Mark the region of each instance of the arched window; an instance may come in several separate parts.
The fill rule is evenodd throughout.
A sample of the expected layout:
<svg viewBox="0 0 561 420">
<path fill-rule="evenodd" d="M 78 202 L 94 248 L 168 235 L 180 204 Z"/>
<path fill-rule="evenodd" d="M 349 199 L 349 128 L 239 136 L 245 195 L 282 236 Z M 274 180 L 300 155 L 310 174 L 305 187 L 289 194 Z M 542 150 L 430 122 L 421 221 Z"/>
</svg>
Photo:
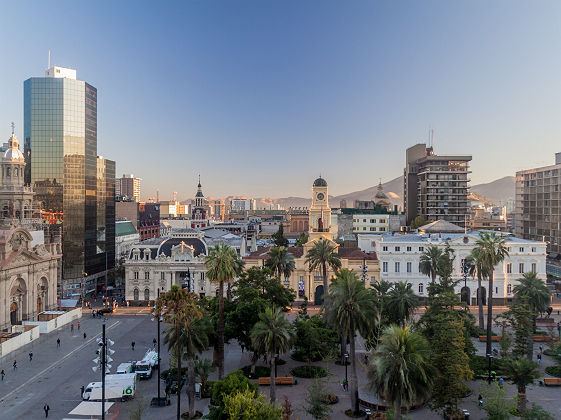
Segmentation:
<svg viewBox="0 0 561 420">
<path fill-rule="evenodd" d="M 423 283 L 420 283 L 418 287 L 419 294 L 423 294 L 424 292 L 424 287 Z"/>
<path fill-rule="evenodd" d="M 512 294 L 512 286 L 513 285 L 509 284 L 507 286 L 507 294 L 510 295 Z"/>
<path fill-rule="evenodd" d="M 150 291 L 147 287 L 144 291 L 144 300 L 146 301 L 150 300 Z"/>
<path fill-rule="evenodd" d="M 133 292 L 133 299 L 136 301 L 140 300 L 139 299 L 139 292 L 138 288 L 135 288 Z"/>
</svg>

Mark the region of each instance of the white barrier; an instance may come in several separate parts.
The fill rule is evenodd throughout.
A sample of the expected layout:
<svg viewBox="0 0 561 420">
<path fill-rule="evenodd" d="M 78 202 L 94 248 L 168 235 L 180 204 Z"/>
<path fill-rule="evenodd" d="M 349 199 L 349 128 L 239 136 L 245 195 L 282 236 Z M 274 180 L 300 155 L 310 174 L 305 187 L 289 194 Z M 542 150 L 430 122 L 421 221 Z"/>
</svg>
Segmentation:
<svg viewBox="0 0 561 420">
<path fill-rule="evenodd" d="M 82 317 L 82 308 L 77 308 L 70 311 L 47 311 L 42 314 L 59 314 L 58 316 L 48 321 L 23 321 L 22 324 L 25 325 L 32 325 L 39 326 L 39 332 L 42 334 L 48 333 L 55 330 L 76 320 Z"/>
<path fill-rule="evenodd" d="M 22 333 L 1 343 L 0 344 L 0 358 L 35 340 L 39 338 L 40 332 L 38 327 L 34 327 L 25 331 L 25 328 L 22 326 L 12 326 L 12 332 L 20 332 Z"/>
</svg>

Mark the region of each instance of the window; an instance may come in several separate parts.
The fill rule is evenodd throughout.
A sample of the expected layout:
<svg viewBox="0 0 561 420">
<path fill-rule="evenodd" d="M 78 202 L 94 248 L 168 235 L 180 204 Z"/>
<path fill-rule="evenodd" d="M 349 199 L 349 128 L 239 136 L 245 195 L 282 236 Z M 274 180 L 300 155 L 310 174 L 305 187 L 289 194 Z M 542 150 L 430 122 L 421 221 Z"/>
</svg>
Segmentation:
<svg viewBox="0 0 561 420">
<path fill-rule="evenodd" d="M 536 251 L 536 247 L 532 247 L 532 253 L 535 253 Z"/>
<path fill-rule="evenodd" d="M 498 287 L 494 288 L 496 289 L 495 292 L 495 294 L 499 295 L 498 294 Z"/>
<path fill-rule="evenodd" d="M 524 252 L 524 247 L 519 247 L 519 252 L 522 253 Z"/>
<path fill-rule="evenodd" d="M 383 272 L 386 273 L 388 272 L 388 264 L 387 262 L 383 262 Z"/>
<path fill-rule="evenodd" d="M 511 274 L 512 272 L 512 263 L 507 263 L 506 267 L 507 271 L 507 274 Z"/>
<path fill-rule="evenodd" d="M 376 231 L 376 228 L 374 227 L 370 227 L 370 231 Z"/>
<path fill-rule="evenodd" d="M 388 247 L 387 246 L 383 246 L 383 251 L 388 251 Z"/>
<path fill-rule="evenodd" d="M 376 220 L 374 219 L 370 219 L 370 223 L 376 223 Z"/>
<path fill-rule="evenodd" d="M 407 246 L 406 250 L 408 251 L 406 252 L 411 252 L 412 248 L 411 246 Z"/>
<path fill-rule="evenodd" d="M 424 252 L 424 247 L 420 246 L 422 247 L 419 247 L 419 252 Z"/>
<path fill-rule="evenodd" d="M 507 286 L 507 294 L 510 295 L 512 294 L 512 286 L 513 285 L 509 284 Z"/>
<path fill-rule="evenodd" d="M 138 254 L 135 254 L 134 257 L 135 260 L 138 260 Z"/>
<path fill-rule="evenodd" d="M 396 252 L 399 252 L 400 251 L 400 247 L 398 246 L 396 246 L 395 249 Z"/>
<path fill-rule="evenodd" d="M 532 266 L 531 271 L 534 273 L 538 272 L 537 271 L 536 263 L 532 263 L 531 268 Z"/>
<path fill-rule="evenodd" d="M 425 292 L 423 291 L 424 289 L 423 283 L 420 283 L 418 287 L 419 294 L 421 294 L 421 295 Z"/>
<path fill-rule="evenodd" d="M 395 262 L 395 272 L 398 273 L 400 272 L 400 262 Z"/>
<path fill-rule="evenodd" d="M 144 294 L 144 300 L 146 301 L 150 300 L 150 291 L 147 287 L 147 289 L 145 289 Z"/>
<path fill-rule="evenodd" d="M 381 231 L 381 232 L 386 230 L 385 227 L 379 227 L 379 231 Z"/>
<path fill-rule="evenodd" d="M 134 273 L 134 279 L 137 279 L 135 280 L 139 279 L 139 273 L 140 272 L 136 271 Z"/>
<path fill-rule="evenodd" d="M 149 272 L 145 272 L 145 279 L 149 280 L 150 278 L 150 274 Z"/>
<path fill-rule="evenodd" d="M 161 280 L 165 280 L 165 273 L 163 272 L 161 272 Z"/>
<path fill-rule="evenodd" d="M 139 289 L 137 288 L 135 288 L 133 292 L 133 299 L 136 301 L 140 300 L 139 299 Z"/>
<path fill-rule="evenodd" d="M 524 273 L 524 263 L 519 263 L 519 273 Z"/>
<path fill-rule="evenodd" d="M 366 223 L 366 219 L 363 219 L 363 222 Z"/>
<path fill-rule="evenodd" d="M 411 262 L 407 262 L 407 273 L 411 273 L 412 271 L 412 264 Z"/>
</svg>

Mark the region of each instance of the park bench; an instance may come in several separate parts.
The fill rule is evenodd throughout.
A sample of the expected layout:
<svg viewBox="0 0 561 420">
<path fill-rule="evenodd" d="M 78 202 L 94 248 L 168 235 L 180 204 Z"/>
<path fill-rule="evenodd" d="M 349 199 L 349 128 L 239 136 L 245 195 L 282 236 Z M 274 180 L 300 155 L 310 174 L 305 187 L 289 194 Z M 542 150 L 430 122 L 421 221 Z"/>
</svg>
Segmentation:
<svg viewBox="0 0 561 420">
<path fill-rule="evenodd" d="M 501 336 L 498 336 L 494 335 L 496 336 L 491 336 L 491 341 L 494 342 L 499 342 L 501 338 Z M 479 336 L 479 341 L 482 342 L 486 342 L 487 338 L 486 336 Z"/>
<path fill-rule="evenodd" d="M 561 386 L 561 378 L 544 378 L 544 384 L 547 386 Z"/>
<path fill-rule="evenodd" d="M 536 342 L 548 342 L 552 340 L 552 337 L 548 335 L 534 335 L 533 337 L 533 341 Z"/>
<path fill-rule="evenodd" d="M 276 378 L 275 379 L 275 384 L 278 385 L 292 385 L 296 383 L 293 377 L 278 377 Z M 258 384 L 261 385 L 270 385 L 271 379 L 270 377 L 261 377 L 259 378 L 258 379 Z"/>
</svg>

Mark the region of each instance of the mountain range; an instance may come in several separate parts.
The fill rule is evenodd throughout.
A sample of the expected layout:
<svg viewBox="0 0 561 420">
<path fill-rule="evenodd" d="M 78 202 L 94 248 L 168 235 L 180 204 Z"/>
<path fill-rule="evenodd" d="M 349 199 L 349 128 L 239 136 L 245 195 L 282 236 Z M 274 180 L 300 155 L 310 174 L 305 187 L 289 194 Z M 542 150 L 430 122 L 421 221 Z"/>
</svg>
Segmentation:
<svg viewBox="0 0 561 420">
<path fill-rule="evenodd" d="M 510 201 L 514 200 L 515 192 L 515 176 L 507 176 L 488 183 L 479 184 L 471 186 L 470 190 L 474 198 L 484 199 L 496 205 L 503 205 Z M 267 207 L 278 204 L 286 209 L 293 207 L 309 207 L 311 204 L 311 198 L 296 197 L 270 198 L 261 197 L 256 199 L 258 208 Z M 355 200 L 371 200 L 377 192 L 377 185 L 368 188 L 336 196 L 329 196 L 330 203 L 331 207 L 339 207 L 341 200 L 346 200 L 347 206 L 352 207 Z M 392 204 L 401 208 L 403 205 L 403 176 L 400 176 L 382 184 L 383 189 Z"/>
</svg>

